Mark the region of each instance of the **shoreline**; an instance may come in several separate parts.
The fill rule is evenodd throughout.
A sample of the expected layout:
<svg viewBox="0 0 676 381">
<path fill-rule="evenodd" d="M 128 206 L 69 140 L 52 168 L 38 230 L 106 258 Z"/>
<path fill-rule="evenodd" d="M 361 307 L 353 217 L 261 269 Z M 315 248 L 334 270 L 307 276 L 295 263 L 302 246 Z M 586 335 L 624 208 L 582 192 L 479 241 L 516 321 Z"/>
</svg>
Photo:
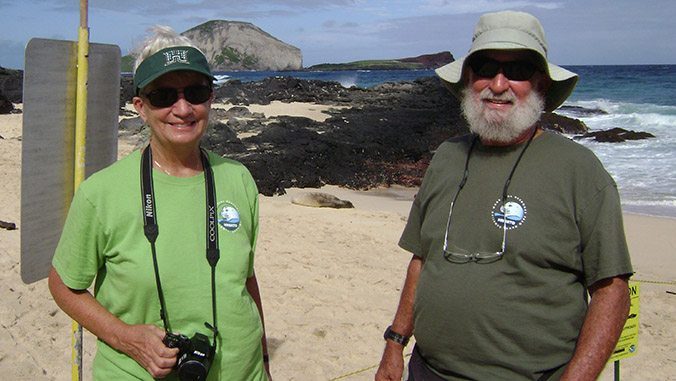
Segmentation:
<svg viewBox="0 0 676 381">
<path fill-rule="evenodd" d="M 634 209 L 632 208 L 626 208 L 626 210 L 623 206 L 622 211 L 623 215 L 631 215 L 649 217 L 659 218 L 670 219 L 676 219 L 676 215 L 662 214 L 643 212 L 639 212 L 631 209 Z M 674 213 L 676 213 L 676 209 L 675 208 Z"/>
</svg>

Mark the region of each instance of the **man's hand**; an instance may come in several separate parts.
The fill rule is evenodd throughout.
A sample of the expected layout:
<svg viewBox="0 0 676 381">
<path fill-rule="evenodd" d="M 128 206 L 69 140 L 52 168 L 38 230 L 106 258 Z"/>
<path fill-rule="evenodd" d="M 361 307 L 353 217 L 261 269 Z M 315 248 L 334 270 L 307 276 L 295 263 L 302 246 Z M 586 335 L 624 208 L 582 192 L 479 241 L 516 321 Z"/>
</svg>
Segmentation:
<svg viewBox="0 0 676 381">
<path fill-rule="evenodd" d="M 406 277 L 399 304 L 393 323 L 391 327 L 396 332 L 407 337 L 411 336 L 414 327 L 413 316 L 413 303 L 419 275 L 421 270 L 422 262 L 422 258 L 415 255 L 413 255 L 409 264 Z M 391 340 L 386 340 L 385 350 L 375 377 L 375 381 L 400 381 L 402 376 L 404 367 L 403 352 L 404 346 Z"/>
<path fill-rule="evenodd" d="M 604 368 L 620 336 L 630 308 L 630 298 L 627 276 L 618 276 L 598 281 L 589 287 L 591 298 L 574 354 L 566 370 L 560 380 L 595 380 Z"/>
<path fill-rule="evenodd" d="M 388 340 L 377 372 L 375 378 L 376 381 L 400 381 L 402 377 L 404 367 L 403 352 L 403 345 Z"/>
<path fill-rule="evenodd" d="M 131 357 L 147 370 L 150 375 L 154 378 L 162 378 L 167 376 L 171 371 L 177 360 L 178 348 L 168 348 L 162 341 L 165 335 L 165 331 L 154 325 L 129 325 L 124 328 L 124 332 L 120 332 L 120 339 L 117 348 Z"/>
</svg>

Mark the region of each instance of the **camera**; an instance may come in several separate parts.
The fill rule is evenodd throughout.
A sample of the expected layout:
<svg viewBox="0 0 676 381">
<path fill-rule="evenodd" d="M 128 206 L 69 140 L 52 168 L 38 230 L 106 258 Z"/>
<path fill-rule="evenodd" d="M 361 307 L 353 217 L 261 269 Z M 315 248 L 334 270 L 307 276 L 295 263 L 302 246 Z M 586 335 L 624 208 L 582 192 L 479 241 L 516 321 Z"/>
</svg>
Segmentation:
<svg viewBox="0 0 676 381">
<path fill-rule="evenodd" d="M 162 342 L 169 348 L 178 348 L 177 361 L 175 368 L 177 370 L 179 380 L 184 381 L 195 381 L 206 380 L 211 365 L 215 354 L 214 349 L 210 344 L 208 337 L 200 333 L 195 333 L 192 338 L 179 334 L 167 333 Z"/>
</svg>

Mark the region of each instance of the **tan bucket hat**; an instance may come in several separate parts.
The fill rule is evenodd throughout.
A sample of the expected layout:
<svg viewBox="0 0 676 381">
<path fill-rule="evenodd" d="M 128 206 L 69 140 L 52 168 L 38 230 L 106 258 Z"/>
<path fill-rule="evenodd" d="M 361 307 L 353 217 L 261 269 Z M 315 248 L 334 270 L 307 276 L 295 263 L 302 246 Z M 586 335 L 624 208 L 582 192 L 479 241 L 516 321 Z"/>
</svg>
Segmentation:
<svg viewBox="0 0 676 381">
<path fill-rule="evenodd" d="M 472 43 L 467 55 L 435 70 L 437 75 L 442 78 L 448 88 L 456 97 L 460 98 L 465 85 L 462 80 L 466 61 L 474 53 L 485 50 L 513 50 L 524 49 L 534 51 L 540 58 L 541 67 L 545 69 L 552 82 L 545 95 L 545 111 L 552 111 L 559 107 L 568 97 L 572 92 L 578 80 L 578 75 L 547 61 L 547 44 L 543 27 L 537 18 L 527 13 L 514 11 L 503 11 L 495 13 L 488 13 L 481 16 L 475 28 Z"/>
</svg>

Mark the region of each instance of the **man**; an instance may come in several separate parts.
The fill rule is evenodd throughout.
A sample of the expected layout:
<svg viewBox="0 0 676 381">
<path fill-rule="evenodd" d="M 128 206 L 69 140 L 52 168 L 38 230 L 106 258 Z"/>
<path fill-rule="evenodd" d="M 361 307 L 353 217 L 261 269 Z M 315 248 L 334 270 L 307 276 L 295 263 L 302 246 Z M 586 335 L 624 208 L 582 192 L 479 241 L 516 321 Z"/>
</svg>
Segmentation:
<svg viewBox="0 0 676 381">
<path fill-rule="evenodd" d="M 611 354 L 630 309 L 627 280 L 633 272 L 624 235 L 619 197 L 615 183 L 591 151 L 563 136 L 535 127 L 543 110 L 553 111 L 571 94 L 578 76 L 547 61 L 547 45 L 540 21 L 527 13 L 507 11 L 483 15 L 477 23 L 469 55 L 436 70 L 452 93 L 462 99 L 462 109 L 473 134 L 451 139 L 438 148 L 415 200 L 399 245 L 413 254 L 394 321 L 385 334 L 386 346 L 375 380 L 400 380 L 403 372 L 403 349 L 412 333 L 417 340 L 408 368 L 409 380 L 516 380 L 592 380 L 597 378 Z"/>
</svg>

